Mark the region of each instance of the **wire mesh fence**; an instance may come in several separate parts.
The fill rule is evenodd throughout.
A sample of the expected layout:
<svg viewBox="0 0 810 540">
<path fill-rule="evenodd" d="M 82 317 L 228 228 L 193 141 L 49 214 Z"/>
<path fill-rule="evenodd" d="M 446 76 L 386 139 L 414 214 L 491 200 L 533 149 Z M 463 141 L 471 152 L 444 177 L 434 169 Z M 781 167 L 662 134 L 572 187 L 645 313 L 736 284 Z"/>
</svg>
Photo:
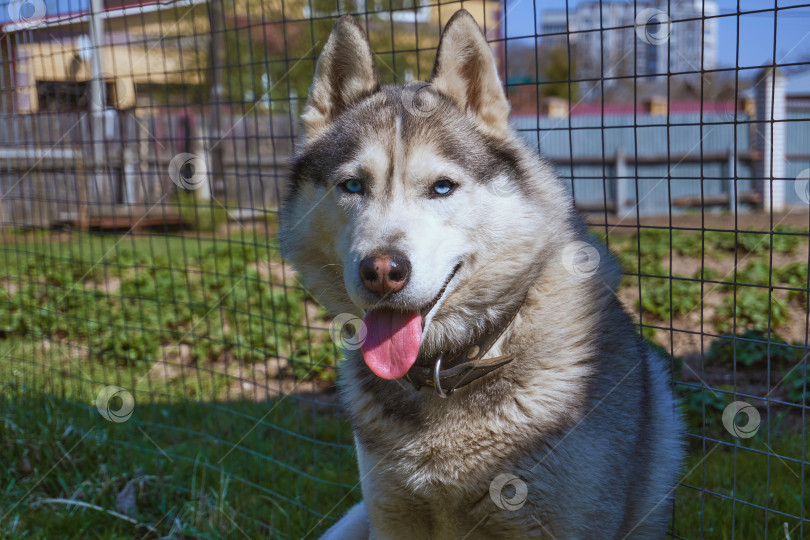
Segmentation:
<svg viewBox="0 0 810 540">
<path fill-rule="evenodd" d="M 0 463 L 0 530 L 12 536 L 316 537 L 361 498 L 350 426 L 336 398 L 335 382 L 340 353 L 328 316 L 297 282 L 295 271 L 278 255 L 277 212 L 316 60 L 337 17 L 350 12 L 366 27 L 383 84 L 428 79 L 443 25 L 458 8 L 469 9 L 488 38 L 511 104 L 513 125 L 565 178 L 590 226 L 617 256 L 626 273 L 618 295 L 639 322 L 639 331 L 670 360 L 674 386 L 688 422 L 689 456 L 675 495 L 669 532 L 673 538 L 804 538 L 808 531 L 808 379 L 810 176 L 810 4 L 798 2 L 692 1 L 505 2 L 200 0 L 0 0 Z"/>
</svg>

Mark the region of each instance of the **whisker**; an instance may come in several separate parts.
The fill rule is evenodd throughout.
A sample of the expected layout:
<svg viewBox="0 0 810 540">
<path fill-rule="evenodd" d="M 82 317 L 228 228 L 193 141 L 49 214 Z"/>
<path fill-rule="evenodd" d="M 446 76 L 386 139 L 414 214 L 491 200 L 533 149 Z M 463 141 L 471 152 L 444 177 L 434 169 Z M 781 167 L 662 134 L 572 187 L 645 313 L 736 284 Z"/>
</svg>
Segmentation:
<svg viewBox="0 0 810 540">
<path fill-rule="evenodd" d="M 342 279 L 338 276 L 336 276 L 336 277 L 332 284 L 323 289 L 323 291 L 316 297 L 316 301 L 320 302 L 320 300 L 321 296 L 333 288 L 337 281 L 342 281 Z"/>
</svg>

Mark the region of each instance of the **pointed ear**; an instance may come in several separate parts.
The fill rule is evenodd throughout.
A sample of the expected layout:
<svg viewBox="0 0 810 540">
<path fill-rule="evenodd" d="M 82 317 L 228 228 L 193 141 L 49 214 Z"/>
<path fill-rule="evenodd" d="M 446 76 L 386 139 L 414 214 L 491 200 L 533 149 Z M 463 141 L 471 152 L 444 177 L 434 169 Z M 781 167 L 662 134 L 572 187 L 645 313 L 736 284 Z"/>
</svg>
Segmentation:
<svg viewBox="0 0 810 540">
<path fill-rule="evenodd" d="M 496 135 L 501 136 L 506 135 L 508 128 L 508 117 L 510 109 L 498 76 L 494 57 L 479 26 L 467 10 L 459 10 L 451 17 L 444 30 L 439 45 L 436 60 L 430 82 L 435 89 L 453 99 L 460 110 L 471 112 L 479 117 L 486 129 Z"/>
<path fill-rule="evenodd" d="M 344 15 L 339 20 L 330 34 L 317 63 L 314 79 L 302 117 L 304 132 L 307 139 L 313 138 L 323 131 L 336 116 L 360 99 L 377 91 L 379 86 L 374 58 L 369 42 L 361 26 L 350 16 Z"/>
</svg>

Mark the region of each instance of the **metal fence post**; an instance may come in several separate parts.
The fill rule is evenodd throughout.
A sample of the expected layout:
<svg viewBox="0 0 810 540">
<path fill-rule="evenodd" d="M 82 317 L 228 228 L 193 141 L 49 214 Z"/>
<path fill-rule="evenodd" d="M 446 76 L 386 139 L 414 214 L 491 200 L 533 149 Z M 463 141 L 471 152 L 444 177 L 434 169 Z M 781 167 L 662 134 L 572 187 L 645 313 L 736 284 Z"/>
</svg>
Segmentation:
<svg viewBox="0 0 810 540">
<path fill-rule="evenodd" d="M 756 121 L 753 125 L 753 145 L 758 155 L 754 165 L 754 178 L 762 195 L 763 207 L 766 211 L 782 211 L 785 206 L 785 164 L 786 156 L 785 145 L 786 85 L 784 76 L 775 68 L 765 68 L 760 72 L 755 81 L 756 91 Z"/>
<path fill-rule="evenodd" d="M 632 216 L 634 207 L 634 200 L 633 179 L 629 177 L 626 158 L 625 154 L 621 148 L 617 148 L 615 160 L 615 173 L 617 185 L 616 188 L 616 211 L 620 219 Z"/>
</svg>

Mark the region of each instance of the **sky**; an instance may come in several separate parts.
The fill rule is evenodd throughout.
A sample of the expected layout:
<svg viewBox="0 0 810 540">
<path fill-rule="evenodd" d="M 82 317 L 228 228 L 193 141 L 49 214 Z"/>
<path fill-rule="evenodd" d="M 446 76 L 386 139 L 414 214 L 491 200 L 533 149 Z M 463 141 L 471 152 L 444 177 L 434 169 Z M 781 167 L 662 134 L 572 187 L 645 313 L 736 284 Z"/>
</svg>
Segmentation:
<svg viewBox="0 0 810 540">
<path fill-rule="evenodd" d="M 790 7 L 808 4 L 807 0 L 739 0 L 740 7 L 739 28 L 739 67 L 750 67 L 773 63 L 774 56 L 774 19 L 777 18 L 776 60 L 777 64 L 801 61 L 810 62 L 810 7 Z M 534 19 L 536 10 L 537 28 L 539 28 L 542 11 L 546 9 L 564 9 L 567 2 L 571 10 L 583 0 L 506 0 L 507 26 L 506 32 L 508 37 L 535 35 Z M 737 37 L 738 31 L 737 0 L 718 0 L 719 15 L 732 14 L 732 16 L 718 18 L 718 31 L 719 35 L 718 54 L 719 67 L 732 67 L 737 65 Z M 777 12 L 750 13 L 754 10 L 771 9 L 775 8 L 788 8 Z M 632 4 L 632 0 L 620 0 Z"/>
<path fill-rule="evenodd" d="M 739 46 L 739 67 L 751 67 L 772 63 L 774 56 L 774 19 L 777 18 L 776 60 L 778 64 L 801 61 L 810 61 L 810 7 L 792 7 L 807 4 L 809 0 L 739 0 L 740 7 L 739 26 L 740 33 Z M 531 36 L 535 34 L 535 19 L 538 30 L 543 9 L 564 9 L 567 3 L 571 9 L 586 0 L 506 0 L 507 37 Z M 718 18 L 719 45 L 718 52 L 720 67 L 732 67 L 736 65 L 738 24 L 737 9 L 738 0 L 717 0 L 720 14 L 731 14 L 732 16 Z M 48 13 L 65 13 L 82 11 L 87 8 L 88 0 L 0 0 L 0 25 L 9 21 L 9 5 L 13 6 L 17 3 L 37 3 L 46 7 Z M 775 7 L 786 8 L 778 12 L 750 13 L 754 10 L 771 9 Z M 634 0 L 614 0 L 632 4 Z"/>
<path fill-rule="evenodd" d="M 4 24 L 12 22 L 19 22 L 17 13 L 22 9 L 26 10 L 23 14 L 28 16 L 41 17 L 48 15 L 65 14 L 83 12 L 89 11 L 89 0 L 0 0 L 0 24 Z M 36 9 L 42 9 L 41 14 L 36 14 Z"/>
</svg>

